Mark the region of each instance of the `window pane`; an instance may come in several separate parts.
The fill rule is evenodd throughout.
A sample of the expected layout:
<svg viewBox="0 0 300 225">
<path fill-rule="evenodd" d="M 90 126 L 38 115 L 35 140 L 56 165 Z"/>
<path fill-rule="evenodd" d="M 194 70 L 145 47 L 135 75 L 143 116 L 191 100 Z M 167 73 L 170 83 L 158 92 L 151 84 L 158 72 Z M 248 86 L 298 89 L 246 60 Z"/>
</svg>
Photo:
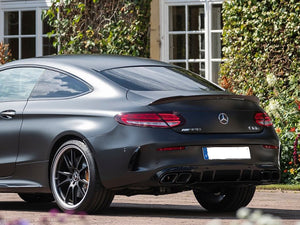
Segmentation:
<svg viewBox="0 0 300 225">
<path fill-rule="evenodd" d="M 107 70 L 100 73 L 99 72 L 99 76 L 104 76 L 109 79 L 123 87 L 130 90 L 143 91 L 159 91 L 182 90 L 219 90 L 219 89 L 207 81 L 195 74 L 180 68 L 156 67 L 129 67 L 127 68 L 123 68 Z"/>
<path fill-rule="evenodd" d="M 43 40 L 43 55 L 50 55 L 55 54 L 57 53 L 56 49 L 53 45 L 54 38 L 52 37 L 49 39 L 48 37 L 44 37 Z"/>
<path fill-rule="evenodd" d="M 186 69 L 186 63 L 172 63 L 172 64 L 183 68 Z"/>
<path fill-rule="evenodd" d="M 212 20 L 211 24 L 212 30 L 221 30 L 223 28 L 222 17 L 222 5 L 220 4 L 213 4 L 212 7 L 211 22 Z"/>
<path fill-rule="evenodd" d="M 186 51 L 185 36 L 184 34 L 182 35 L 170 35 L 169 56 L 169 58 L 172 59 L 185 59 L 186 57 Z"/>
<path fill-rule="evenodd" d="M 58 72 L 47 70 L 46 70 L 39 82 L 36 86 L 31 96 L 33 98 L 54 98 L 69 97 L 78 95 L 89 91 L 90 90 L 88 86 L 84 83 L 72 77 Z"/>
<path fill-rule="evenodd" d="M 188 9 L 189 13 L 188 18 L 188 30 L 191 31 L 195 31 L 204 30 L 205 28 L 205 21 L 204 10 L 204 6 L 200 5 L 201 6 L 189 6 Z"/>
<path fill-rule="evenodd" d="M 14 69 L 10 69 L 6 70 L 0 72 L 0 101 L 15 100 L 26 100 L 29 96 L 33 88 L 44 70 L 43 69 L 35 68 L 18 68 Z"/>
<path fill-rule="evenodd" d="M 4 22 L 5 20 L 4 27 L 4 34 L 7 35 L 18 35 L 19 33 L 19 29 L 18 31 L 19 25 L 19 15 L 17 11 L 15 12 L 5 12 L 4 15 Z"/>
<path fill-rule="evenodd" d="M 204 59 L 205 57 L 205 34 L 190 34 L 189 36 L 188 34 L 189 41 L 189 59 Z"/>
<path fill-rule="evenodd" d="M 221 62 L 212 62 L 212 72 L 213 82 L 218 83 L 218 75 L 220 68 Z"/>
<path fill-rule="evenodd" d="M 35 52 L 36 52 L 35 48 L 36 50 L 35 38 L 22 38 L 21 41 L 22 45 L 21 58 L 26 58 L 35 57 Z"/>
<path fill-rule="evenodd" d="M 35 15 L 35 11 L 23 11 L 22 13 L 21 11 L 22 19 L 22 26 L 21 28 L 22 32 L 20 32 L 24 35 L 28 34 L 32 34 L 32 35 L 36 34 L 35 23 L 36 25 Z"/>
<path fill-rule="evenodd" d="M 183 6 L 170 6 L 169 9 L 169 30 L 172 31 L 185 31 L 185 7 Z"/>
<path fill-rule="evenodd" d="M 196 73 L 202 75 L 200 76 L 205 77 L 205 62 L 200 62 L 198 63 L 189 63 L 189 70 L 190 70 Z"/>
<path fill-rule="evenodd" d="M 212 33 L 212 58 L 218 58 L 218 59 L 222 58 L 222 52 L 221 33 Z"/>
<path fill-rule="evenodd" d="M 12 59 L 19 59 L 19 39 L 17 38 L 5 38 L 4 41 L 5 44 L 9 44 L 9 48 L 11 51 L 12 55 Z"/>
</svg>

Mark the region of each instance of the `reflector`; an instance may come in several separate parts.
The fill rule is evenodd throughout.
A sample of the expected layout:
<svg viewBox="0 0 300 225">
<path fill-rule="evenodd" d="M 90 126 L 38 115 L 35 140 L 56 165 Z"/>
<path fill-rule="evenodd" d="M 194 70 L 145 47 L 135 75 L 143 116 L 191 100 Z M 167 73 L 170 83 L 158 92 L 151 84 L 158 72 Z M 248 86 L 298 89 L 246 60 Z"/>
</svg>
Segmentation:
<svg viewBox="0 0 300 225">
<path fill-rule="evenodd" d="M 279 149 L 279 147 L 278 146 L 270 145 L 263 145 L 264 148 L 269 149 Z"/>
<path fill-rule="evenodd" d="M 181 146 L 176 146 L 178 147 L 172 147 L 158 148 L 157 151 L 170 151 L 181 150 L 185 150 L 185 147 Z"/>
</svg>

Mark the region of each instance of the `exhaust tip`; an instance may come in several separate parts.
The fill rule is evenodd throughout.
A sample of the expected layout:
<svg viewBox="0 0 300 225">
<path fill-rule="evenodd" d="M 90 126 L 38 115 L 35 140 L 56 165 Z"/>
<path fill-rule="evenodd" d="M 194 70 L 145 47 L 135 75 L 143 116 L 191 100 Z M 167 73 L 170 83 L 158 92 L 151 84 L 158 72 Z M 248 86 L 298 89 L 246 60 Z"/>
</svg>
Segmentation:
<svg viewBox="0 0 300 225">
<path fill-rule="evenodd" d="M 178 176 L 178 174 L 174 173 L 172 174 L 167 174 L 162 177 L 160 181 L 160 183 L 166 184 L 170 184 L 174 183 L 176 179 Z"/>
<path fill-rule="evenodd" d="M 177 179 L 176 178 L 176 183 L 184 184 L 189 182 L 190 178 L 191 178 L 191 174 L 189 173 L 182 173 L 180 174 L 179 175 Z"/>
<path fill-rule="evenodd" d="M 160 179 L 160 183 L 165 184 L 184 184 L 188 183 L 193 174 L 189 173 L 169 173 L 167 174 L 166 174 Z"/>
</svg>

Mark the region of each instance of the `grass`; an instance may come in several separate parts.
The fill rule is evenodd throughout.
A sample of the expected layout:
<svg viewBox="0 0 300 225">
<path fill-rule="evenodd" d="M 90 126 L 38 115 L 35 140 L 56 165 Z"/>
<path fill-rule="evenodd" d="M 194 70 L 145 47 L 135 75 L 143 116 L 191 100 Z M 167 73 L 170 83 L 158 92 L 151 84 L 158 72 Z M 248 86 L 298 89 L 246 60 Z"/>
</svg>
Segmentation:
<svg viewBox="0 0 300 225">
<path fill-rule="evenodd" d="M 300 191 L 300 185 L 298 184 L 299 185 L 285 184 L 274 184 L 270 185 L 263 185 L 257 186 L 257 189 L 260 190 L 285 190 L 296 191 Z"/>
</svg>

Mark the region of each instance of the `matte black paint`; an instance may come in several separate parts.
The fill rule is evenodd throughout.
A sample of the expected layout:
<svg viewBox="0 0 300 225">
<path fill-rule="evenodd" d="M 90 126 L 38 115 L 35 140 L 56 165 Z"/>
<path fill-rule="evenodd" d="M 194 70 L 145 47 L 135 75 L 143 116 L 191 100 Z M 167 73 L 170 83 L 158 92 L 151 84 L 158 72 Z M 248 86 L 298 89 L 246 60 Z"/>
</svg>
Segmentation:
<svg viewBox="0 0 300 225">
<path fill-rule="evenodd" d="M 106 188 L 113 189 L 121 193 L 131 190 L 128 195 L 138 193 L 150 193 L 163 194 L 155 188 L 164 187 L 170 188 L 170 193 L 189 189 L 196 185 L 217 184 L 222 183 L 232 185 L 241 183 L 254 184 L 264 184 L 277 182 L 279 178 L 279 150 L 265 149 L 261 145 L 280 145 L 273 127 L 261 127 L 257 130 L 248 130 L 249 126 L 258 126 L 253 119 L 255 112 L 263 111 L 256 103 L 247 97 L 235 97 L 223 91 L 213 92 L 180 91 L 176 92 L 141 92 L 131 91 L 124 88 L 104 77 L 99 76 L 99 72 L 109 69 L 133 66 L 158 66 L 171 67 L 171 65 L 150 60 L 127 57 L 109 56 L 55 56 L 16 61 L 0 67 L 0 71 L 10 68 L 23 67 L 39 67 L 62 72 L 77 77 L 90 85 L 91 91 L 83 95 L 70 98 L 28 99 L 28 101 L 0 102 L 0 112 L 13 110 L 17 113 L 12 119 L 0 118 L 0 192 L 50 192 L 49 183 L 49 168 L 58 143 L 65 140 L 74 138 L 82 140 L 89 146 L 94 155 L 102 183 Z M 114 120 L 114 116 L 122 112 L 150 112 L 148 111 L 177 112 L 183 116 L 186 120 L 183 126 L 172 129 L 164 129 L 124 126 Z M 207 161 L 203 159 L 202 146 L 250 146 L 252 159 L 248 160 Z M 263 177 L 257 180 L 245 180 L 239 179 L 227 181 L 204 180 L 204 174 L 212 173 L 216 177 L 217 171 L 237 171 L 241 174 L 250 172 L 254 176 L 255 171 L 277 173 L 277 177 L 269 178 Z M 201 174 L 202 181 L 186 184 L 160 184 L 161 177 L 169 172 L 174 173 L 187 173 L 192 174 L 194 179 L 195 174 Z M 220 112 L 226 112 L 230 119 L 229 124 L 225 126 L 219 123 L 217 117 Z M 186 146 L 185 150 L 165 152 L 157 151 L 159 147 Z M 181 128 L 201 128 L 198 133 L 183 133 Z"/>
</svg>

